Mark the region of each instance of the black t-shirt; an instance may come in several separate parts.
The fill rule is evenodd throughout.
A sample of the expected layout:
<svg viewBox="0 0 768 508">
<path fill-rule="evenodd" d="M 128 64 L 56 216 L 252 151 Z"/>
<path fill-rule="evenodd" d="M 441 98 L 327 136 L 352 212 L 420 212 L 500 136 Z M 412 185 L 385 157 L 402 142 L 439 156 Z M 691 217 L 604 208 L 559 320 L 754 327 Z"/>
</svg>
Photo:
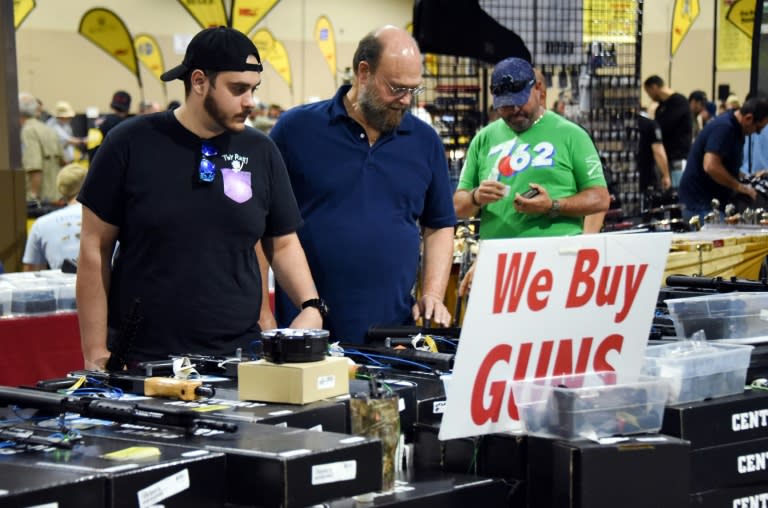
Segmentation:
<svg viewBox="0 0 768 508">
<path fill-rule="evenodd" d="M 686 159 L 691 146 L 692 138 L 692 118 L 688 99 L 679 93 L 674 93 L 665 100 L 659 103 L 654 118 L 661 128 L 665 150 L 669 161 L 681 160 Z"/>
<path fill-rule="evenodd" d="M 638 125 L 638 137 L 637 166 L 639 173 L 640 192 L 644 192 L 650 186 L 656 187 L 658 182 L 655 166 L 655 160 L 653 154 L 652 145 L 656 143 L 662 143 L 663 141 L 661 129 L 655 121 L 641 115 L 637 115 Z"/>
<path fill-rule="evenodd" d="M 205 142 L 216 147 L 218 155 L 208 157 L 216 166 L 215 181 L 208 183 L 199 182 L 202 140 L 179 124 L 171 111 L 129 119 L 114 128 L 94 159 L 79 197 L 81 202 L 103 220 L 119 227 L 119 253 L 114 263 L 109 298 L 109 327 L 120 330 L 135 298 L 141 298 L 141 324 L 129 355 L 131 360 L 166 359 L 168 355 L 187 353 L 229 355 L 238 347 L 249 348 L 251 341 L 259 338 L 258 320 L 261 301 L 261 283 L 254 246 L 262 236 L 277 236 L 293 232 L 301 225 L 301 219 L 282 158 L 273 142 L 262 133 L 250 128 L 241 133 L 224 133 Z"/>
</svg>

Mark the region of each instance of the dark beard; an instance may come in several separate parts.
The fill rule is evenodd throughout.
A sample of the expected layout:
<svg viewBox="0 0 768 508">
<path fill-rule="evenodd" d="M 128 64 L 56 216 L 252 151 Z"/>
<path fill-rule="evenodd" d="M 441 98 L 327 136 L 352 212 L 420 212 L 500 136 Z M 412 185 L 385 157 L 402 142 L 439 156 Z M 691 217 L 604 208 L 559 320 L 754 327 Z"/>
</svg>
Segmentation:
<svg viewBox="0 0 768 508">
<path fill-rule="evenodd" d="M 400 123 L 405 113 L 405 109 L 394 110 L 380 100 L 380 96 L 371 88 L 366 88 L 360 95 L 358 99 L 358 104 L 365 120 L 370 126 L 382 133 L 387 133 L 393 131 Z"/>
<path fill-rule="evenodd" d="M 221 111 L 212 97 L 209 92 L 205 97 L 203 103 L 204 109 L 213 120 L 225 131 L 238 132 L 243 129 L 233 128 L 229 126 L 228 118 Z"/>
</svg>

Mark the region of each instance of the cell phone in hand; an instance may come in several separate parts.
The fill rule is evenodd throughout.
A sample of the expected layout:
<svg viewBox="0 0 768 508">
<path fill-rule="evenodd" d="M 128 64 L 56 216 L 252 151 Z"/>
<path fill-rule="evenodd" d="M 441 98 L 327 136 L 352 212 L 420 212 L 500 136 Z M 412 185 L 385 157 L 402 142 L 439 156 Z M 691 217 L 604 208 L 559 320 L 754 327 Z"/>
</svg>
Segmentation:
<svg viewBox="0 0 768 508">
<path fill-rule="evenodd" d="M 539 194 L 539 190 L 535 188 L 528 188 L 530 189 L 522 194 L 521 193 L 521 197 L 528 199 L 530 199 L 538 195 Z"/>
</svg>

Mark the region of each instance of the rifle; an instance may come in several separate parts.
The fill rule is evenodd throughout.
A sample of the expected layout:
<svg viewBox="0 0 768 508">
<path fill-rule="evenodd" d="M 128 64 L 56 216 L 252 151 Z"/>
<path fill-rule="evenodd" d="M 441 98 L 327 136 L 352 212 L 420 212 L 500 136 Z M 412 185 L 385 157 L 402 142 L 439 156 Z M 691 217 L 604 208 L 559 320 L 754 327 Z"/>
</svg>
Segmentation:
<svg viewBox="0 0 768 508">
<path fill-rule="evenodd" d="M 711 289 L 721 293 L 725 293 L 737 291 L 750 291 L 755 292 L 768 291 L 768 282 L 764 279 L 760 281 L 756 281 L 745 279 L 739 279 L 735 277 L 726 280 L 721 277 L 710 278 L 695 276 L 669 275 L 666 280 L 667 286 L 684 287 L 702 289 Z"/>
<path fill-rule="evenodd" d="M 128 355 L 132 347 L 141 319 L 141 298 L 136 298 L 133 302 L 130 310 L 124 322 L 120 335 L 113 341 L 110 358 L 108 360 L 106 366 L 106 370 L 112 372 L 121 371 L 126 367 Z"/>
<path fill-rule="evenodd" d="M 53 393 L 29 389 L 0 386 L 0 406 L 15 406 L 38 409 L 54 414 L 60 414 L 68 412 L 78 413 L 82 416 L 109 420 L 119 423 L 128 423 L 182 427 L 188 435 L 202 428 L 227 432 L 237 432 L 237 424 L 200 417 L 200 413 L 187 409 L 173 406 L 163 407 L 148 406 L 140 402 L 98 399 Z"/>
</svg>

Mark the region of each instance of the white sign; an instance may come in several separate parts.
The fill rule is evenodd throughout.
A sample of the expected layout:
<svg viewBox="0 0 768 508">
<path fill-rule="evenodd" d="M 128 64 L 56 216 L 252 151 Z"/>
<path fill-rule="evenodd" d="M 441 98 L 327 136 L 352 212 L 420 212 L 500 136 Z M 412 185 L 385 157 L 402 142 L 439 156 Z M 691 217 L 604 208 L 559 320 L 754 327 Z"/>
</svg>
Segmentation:
<svg viewBox="0 0 768 508">
<path fill-rule="evenodd" d="M 614 371 L 618 381 L 639 374 L 671 240 L 671 233 L 607 235 L 490 240 L 482 241 L 454 367 L 450 392 L 439 435 L 440 440 L 521 429 L 510 383 L 516 380 L 590 372 Z"/>
</svg>

